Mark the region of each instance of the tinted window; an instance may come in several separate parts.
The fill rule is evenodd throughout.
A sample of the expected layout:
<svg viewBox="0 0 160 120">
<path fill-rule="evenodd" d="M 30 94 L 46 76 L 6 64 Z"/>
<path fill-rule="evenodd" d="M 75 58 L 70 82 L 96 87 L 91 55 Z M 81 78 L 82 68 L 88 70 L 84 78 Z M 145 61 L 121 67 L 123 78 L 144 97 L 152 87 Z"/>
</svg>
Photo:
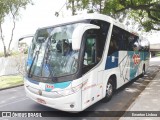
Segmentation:
<svg viewBox="0 0 160 120">
<path fill-rule="evenodd" d="M 131 33 L 130 33 L 127 31 L 116 26 L 113 26 L 113 27 L 110 43 L 109 48 L 108 55 L 110 55 L 117 51 L 124 51 L 122 50 L 129 51 L 127 50 L 132 51 L 139 51 L 141 49 L 139 37 Z"/>
<path fill-rule="evenodd" d="M 122 36 L 120 28 L 119 28 L 115 26 L 113 26 L 113 28 L 110 42 L 108 54 L 109 55 L 113 54 L 115 52 L 120 50 L 121 48 L 121 44 L 119 44 L 122 39 Z"/>
<path fill-rule="evenodd" d="M 138 39 L 138 37 L 132 34 L 131 33 L 128 39 L 129 43 L 129 50 L 132 51 L 139 51 L 140 47 Z"/>
<path fill-rule="evenodd" d="M 97 40 L 98 38 L 97 45 L 97 57 L 102 58 L 102 53 L 103 55 L 104 48 L 106 41 L 106 39 L 108 32 L 110 24 L 107 22 L 99 20 L 91 20 L 91 22 L 89 23 L 94 24 L 100 27 L 101 28 L 97 31 L 96 35 L 97 33 Z"/>
</svg>

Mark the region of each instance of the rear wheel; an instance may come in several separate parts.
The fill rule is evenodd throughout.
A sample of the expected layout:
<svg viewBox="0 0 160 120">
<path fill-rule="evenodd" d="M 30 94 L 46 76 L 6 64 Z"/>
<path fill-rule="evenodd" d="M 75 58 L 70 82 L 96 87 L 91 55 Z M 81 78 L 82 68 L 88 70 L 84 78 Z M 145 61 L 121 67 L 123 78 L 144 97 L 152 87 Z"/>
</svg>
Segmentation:
<svg viewBox="0 0 160 120">
<path fill-rule="evenodd" d="M 142 74 L 143 77 L 145 74 L 145 65 L 143 65 Z"/>
</svg>

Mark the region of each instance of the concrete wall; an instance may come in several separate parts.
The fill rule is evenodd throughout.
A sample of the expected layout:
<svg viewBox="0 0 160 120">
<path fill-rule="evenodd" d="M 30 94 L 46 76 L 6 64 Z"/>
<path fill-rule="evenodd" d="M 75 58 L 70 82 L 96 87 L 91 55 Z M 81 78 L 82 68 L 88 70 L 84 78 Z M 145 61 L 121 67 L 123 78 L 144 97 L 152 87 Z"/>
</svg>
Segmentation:
<svg viewBox="0 0 160 120">
<path fill-rule="evenodd" d="M 156 44 L 150 44 L 150 51 L 160 51 L 160 44 L 158 43 Z"/>
<path fill-rule="evenodd" d="M 24 74 L 25 63 L 26 59 L 26 55 L 22 55 L 24 54 L 21 55 L 13 56 L 5 58 L 3 57 L 0 58 L 0 76 L 4 75 L 19 74 Z"/>
</svg>

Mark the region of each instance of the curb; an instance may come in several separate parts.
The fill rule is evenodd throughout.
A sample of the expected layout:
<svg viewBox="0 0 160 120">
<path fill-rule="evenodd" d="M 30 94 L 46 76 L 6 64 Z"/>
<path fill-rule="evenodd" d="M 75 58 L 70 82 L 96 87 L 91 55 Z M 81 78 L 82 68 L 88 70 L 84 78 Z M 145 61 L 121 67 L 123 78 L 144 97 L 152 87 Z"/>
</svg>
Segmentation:
<svg viewBox="0 0 160 120">
<path fill-rule="evenodd" d="M 0 91 L 13 88 L 23 86 L 25 84 L 19 84 L 21 85 L 17 85 L 4 88 L 0 88 Z"/>
</svg>

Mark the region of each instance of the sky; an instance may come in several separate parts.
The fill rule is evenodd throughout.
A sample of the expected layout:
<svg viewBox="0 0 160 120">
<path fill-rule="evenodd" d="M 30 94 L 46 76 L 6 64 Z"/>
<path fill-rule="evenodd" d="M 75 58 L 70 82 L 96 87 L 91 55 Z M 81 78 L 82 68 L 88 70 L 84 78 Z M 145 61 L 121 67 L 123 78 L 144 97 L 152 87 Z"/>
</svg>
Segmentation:
<svg viewBox="0 0 160 120">
<path fill-rule="evenodd" d="M 62 7 L 66 2 L 66 0 L 33 0 L 34 5 L 27 5 L 27 6 L 25 10 L 23 8 L 20 12 L 20 16 L 16 23 L 16 28 L 14 34 L 13 42 L 12 46 L 16 46 L 18 45 L 17 43 L 19 38 L 25 35 L 32 34 L 34 34 L 37 28 L 52 25 L 56 23 L 57 21 L 57 17 L 55 17 L 55 12 L 60 10 Z M 2 27 L 3 27 L 3 30 L 5 37 L 6 44 L 7 46 L 10 39 L 12 24 L 11 18 L 8 16 L 5 20 L 5 22 Z M 160 32 L 156 32 L 158 33 L 154 33 L 152 36 L 148 36 L 148 38 L 151 42 L 149 43 L 155 43 L 160 42 L 158 35 L 160 34 Z M 71 12 L 66 10 L 66 9 L 64 6 L 60 13 L 60 16 L 58 17 L 64 17 L 71 16 Z M 2 43 L 0 40 L 0 52 L 3 48 Z M 27 38 L 26 40 L 28 40 Z"/>
<path fill-rule="evenodd" d="M 26 9 L 22 9 L 20 12 L 20 16 L 16 23 L 16 26 L 14 34 L 13 42 L 12 46 L 16 46 L 17 44 L 17 40 L 21 37 L 25 35 L 32 34 L 34 34 L 36 30 L 40 27 L 42 27 L 52 25 L 56 23 L 57 17 L 54 16 L 55 12 L 60 10 L 66 2 L 66 0 L 33 0 L 34 5 L 27 5 Z M 10 17 L 7 17 L 5 20 L 5 22 L 2 27 L 3 27 L 3 31 L 5 38 L 6 45 L 7 45 L 10 39 L 11 31 L 13 25 Z M 62 17 L 62 16 L 66 10 L 65 6 L 61 11 L 60 14 L 61 14 L 60 17 Z M 1 40 L 0 43 L 0 50 L 4 49 L 3 48 Z M 70 12 L 65 12 L 66 16 L 70 14 Z"/>
</svg>

